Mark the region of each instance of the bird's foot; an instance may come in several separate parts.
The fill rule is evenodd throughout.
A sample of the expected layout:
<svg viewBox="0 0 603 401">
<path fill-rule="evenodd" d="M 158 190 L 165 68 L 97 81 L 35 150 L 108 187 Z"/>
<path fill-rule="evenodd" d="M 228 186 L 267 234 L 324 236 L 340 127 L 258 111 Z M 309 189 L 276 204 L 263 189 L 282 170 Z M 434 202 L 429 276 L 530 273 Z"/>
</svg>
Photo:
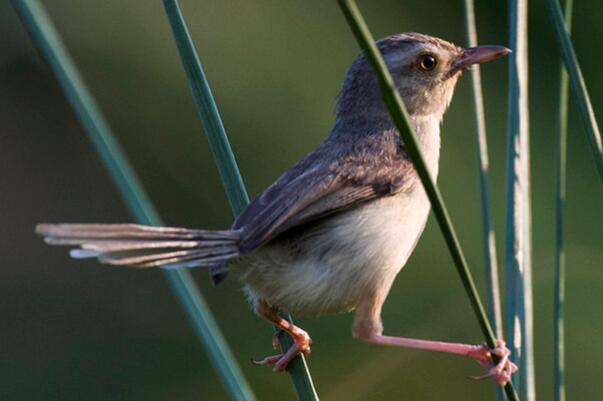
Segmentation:
<svg viewBox="0 0 603 401">
<path fill-rule="evenodd" d="M 490 378 L 494 379 L 498 383 L 503 386 L 507 384 L 510 381 L 512 374 L 518 370 L 517 365 L 515 364 L 509 359 L 510 351 L 503 340 L 497 340 L 495 347 L 491 349 L 486 346 L 488 345 L 478 345 L 467 354 L 469 356 L 488 369 L 487 373 L 483 375 L 471 377 L 473 379 L 480 380 Z M 492 356 L 496 355 L 499 359 L 498 363 L 494 363 Z"/>
<path fill-rule="evenodd" d="M 275 355 L 266 357 L 258 361 L 252 359 L 252 363 L 256 365 L 271 365 L 276 373 L 285 371 L 289 363 L 296 357 L 301 354 L 308 356 L 310 353 L 310 346 L 312 341 L 307 332 L 296 326 L 291 326 L 291 332 L 287 331 L 291 336 L 294 342 L 292 346 L 285 352 Z M 272 345 L 277 351 L 280 347 L 278 336 L 281 331 L 278 331 L 273 336 L 272 341 Z"/>
</svg>

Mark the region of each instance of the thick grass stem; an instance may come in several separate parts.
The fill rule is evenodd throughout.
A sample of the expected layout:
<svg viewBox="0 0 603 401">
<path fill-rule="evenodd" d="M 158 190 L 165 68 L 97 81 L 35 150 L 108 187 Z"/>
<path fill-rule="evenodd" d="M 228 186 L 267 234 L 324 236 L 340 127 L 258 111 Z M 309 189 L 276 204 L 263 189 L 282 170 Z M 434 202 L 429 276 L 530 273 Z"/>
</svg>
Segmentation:
<svg viewBox="0 0 603 401">
<path fill-rule="evenodd" d="M 512 50 L 509 67 L 509 98 L 507 146 L 507 171 L 505 267 L 506 303 L 505 307 L 507 343 L 512 353 L 512 359 L 516 361 L 521 370 L 515 379 L 523 400 L 535 401 L 533 341 L 533 317 L 531 253 L 531 230 L 529 134 L 527 34 L 527 0 L 512 0 L 509 4 L 509 20 L 510 28 L 509 45 Z"/>
</svg>

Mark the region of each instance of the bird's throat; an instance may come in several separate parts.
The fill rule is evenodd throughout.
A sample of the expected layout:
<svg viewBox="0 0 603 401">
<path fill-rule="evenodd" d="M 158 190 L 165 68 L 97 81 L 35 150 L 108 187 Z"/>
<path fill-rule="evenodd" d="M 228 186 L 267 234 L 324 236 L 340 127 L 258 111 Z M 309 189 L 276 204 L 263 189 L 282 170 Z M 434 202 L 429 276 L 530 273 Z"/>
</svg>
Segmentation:
<svg viewBox="0 0 603 401">
<path fill-rule="evenodd" d="M 439 163 L 440 149 L 441 142 L 440 135 L 440 128 L 441 118 L 436 118 L 436 116 L 411 116 L 411 120 L 424 160 L 431 175 L 434 181 L 437 179 Z"/>
</svg>

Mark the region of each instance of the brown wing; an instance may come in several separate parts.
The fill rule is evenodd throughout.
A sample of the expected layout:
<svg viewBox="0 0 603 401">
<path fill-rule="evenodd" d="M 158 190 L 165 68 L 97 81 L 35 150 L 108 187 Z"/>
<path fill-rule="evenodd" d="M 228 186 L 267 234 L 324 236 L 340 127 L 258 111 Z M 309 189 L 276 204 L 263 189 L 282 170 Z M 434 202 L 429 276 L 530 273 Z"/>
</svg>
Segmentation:
<svg viewBox="0 0 603 401">
<path fill-rule="evenodd" d="M 240 247 L 243 253 L 248 252 L 268 242 L 280 234 L 290 229 L 338 212 L 355 207 L 360 204 L 382 196 L 388 196 L 399 192 L 412 182 L 411 178 L 415 175 L 411 163 L 397 140 L 397 133 L 375 138 L 370 138 L 335 154 L 325 144 L 290 169 L 249 205 L 247 209 L 238 217 L 233 226 L 234 229 L 242 229 Z"/>
</svg>

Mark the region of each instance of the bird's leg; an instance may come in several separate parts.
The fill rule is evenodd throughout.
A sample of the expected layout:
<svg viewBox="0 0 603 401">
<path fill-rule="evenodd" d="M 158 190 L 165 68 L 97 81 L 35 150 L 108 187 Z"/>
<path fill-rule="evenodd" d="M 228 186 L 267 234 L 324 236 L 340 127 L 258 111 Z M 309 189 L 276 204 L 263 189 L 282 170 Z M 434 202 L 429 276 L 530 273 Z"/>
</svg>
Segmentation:
<svg viewBox="0 0 603 401">
<path fill-rule="evenodd" d="M 278 337 L 280 331 L 284 331 L 290 335 L 294 342 L 292 346 L 287 350 L 279 354 L 267 357 L 259 361 L 251 360 L 255 365 L 273 365 L 273 370 L 277 372 L 281 372 L 285 370 L 290 362 L 297 356 L 302 353 L 307 357 L 310 353 L 310 346 L 312 341 L 307 332 L 278 315 L 278 309 L 261 302 L 255 307 L 258 314 L 274 324 L 278 330 L 273 336 L 272 341 L 272 345 L 276 351 L 280 347 Z"/>
<path fill-rule="evenodd" d="M 489 370 L 486 374 L 471 378 L 478 379 L 493 378 L 495 381 L 504 386 L 510 379 L 512 374 L 517 370 L 517 366 L 507 358 L 510 353 L 503 340 L 497 340 L 496 347 L 491 349 L 485 345 L 475 345 L 459 343 L 453 343 L 415 339 L 410 338 L 386 336 L 376 333 L 374 333 L 360 339 L 372 344 L 397 346 L 436 351 L 467 356 L 475 360 Z M 500 358 L 498 362 L 494 363 L 492 359 L 493 354 Z"/>
<path fill-rule="evenodd" d="M 505 385 L 510 379 L 512 374 L 517 371 L 517 367 L 509 358 L 510 351 L 502 340 L 497 340 L 495 347 L 491 349 L 484 345 L 475 345 L 424 340 L 381 335 L 383 330 L 380 317 L 382 302 L 376 304 L 374 299 L 359 306 L 356 311 L 353 329 L 354 337 L 371 344 L 395 346 L 435 351 L 467 356 L 475 360 L 489 370 L 486 374 L 473 378 L 478 379 L 492 378 L 501 385 Z M 493 355 L 499 356 L 499 360 L 496 364 L 492 358 Z"/>
</svg>

